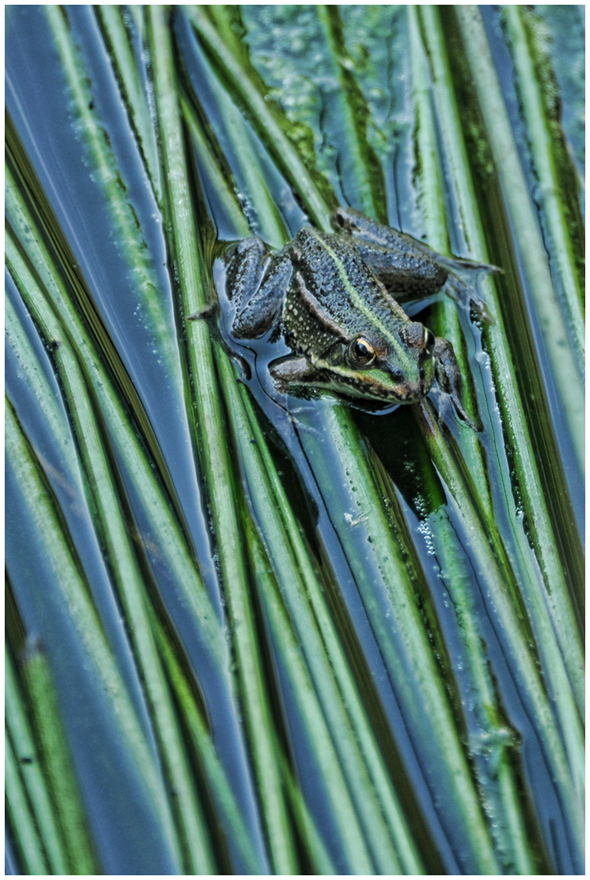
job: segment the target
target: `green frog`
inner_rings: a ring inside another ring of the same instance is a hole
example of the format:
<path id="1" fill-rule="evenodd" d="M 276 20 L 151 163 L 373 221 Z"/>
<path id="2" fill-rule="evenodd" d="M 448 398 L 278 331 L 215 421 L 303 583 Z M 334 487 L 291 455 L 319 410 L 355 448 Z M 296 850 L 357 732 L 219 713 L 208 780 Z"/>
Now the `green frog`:
<path id="1" fill-rule="evenodd" d="M 462 402 L 462 380 L 451 342 L 434 336 L 428 328 L 407 316 L 400 303 L 423 298 L 442 289 L 465 306 L 470 300 L 486 319 L 485 307 L 473 286 L 463 281 L 464 272 L 498 271 L 494 266 L 443 256 L 408 235 L 373 221 L 354 209 L 340 207 L 331 217 L 335 233 L 324 233 L 304 225 L 291 242 L 273 254 L 259 237 L 244 240 L 227 256 L 226 293 L 236 306 L 230 334 L 237 340 L 255 340 L 268 334 L 274 340 L 281 335 L 292 353 L 270 363 L 269 371 L 279 392 L 298 394 L 327 390 L 345 398 L 393 404 L 410 404 L 424 399 L 436 381 L 445 401 L 450 401 L 460 419 L 477 431 Z"/>

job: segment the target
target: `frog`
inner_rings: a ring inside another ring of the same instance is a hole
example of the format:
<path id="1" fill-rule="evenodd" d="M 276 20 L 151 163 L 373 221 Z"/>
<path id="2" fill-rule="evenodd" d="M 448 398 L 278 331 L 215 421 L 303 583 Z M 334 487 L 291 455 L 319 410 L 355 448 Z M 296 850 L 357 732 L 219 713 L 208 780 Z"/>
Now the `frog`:
<path id="1" fill-rule="evenodd" d="M 236 341 L 283 338 L 290 353 L 271 362 L 267 367 L 278 393 L 306 396 L 327 392 L 350 402 L 369 401 L 391 407 L 423 401 L 436 384 L 446 409 L 450 402 L 458 418 L 475 431 L 480 429 L 464 408 L 462 377 L 451 342 L 409 317 L 402 305 L 443 292 L 467 308 L 471 303 L 485 321 L 490 318 L 472 280 L 478 272 L 499 272 L 495 266 L 440 254 L 423 242 L 368 217 L 351 207 L 338 207 L 331 216 L 332 232 L 324 232 L 305 224 L 285 247 L 273 252 L 257 235 L 237 243 L 226 255 L 226 293 L 235 310 L 229 331 Z"/>

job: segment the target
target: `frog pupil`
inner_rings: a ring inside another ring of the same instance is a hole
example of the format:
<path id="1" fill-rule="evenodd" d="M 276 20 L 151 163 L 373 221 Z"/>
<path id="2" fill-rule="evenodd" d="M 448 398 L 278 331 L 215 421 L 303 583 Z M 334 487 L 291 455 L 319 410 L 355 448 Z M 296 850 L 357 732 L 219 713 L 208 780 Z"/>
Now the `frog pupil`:
<path id="1" fill-rule="evenodd" d="M 353 354 L 355 359 L 359 364 L 363 365 L 369 362 L 373 357 L 374 353 L 372 347 L 362 339 L 357 339 L 353 345 Z"/>

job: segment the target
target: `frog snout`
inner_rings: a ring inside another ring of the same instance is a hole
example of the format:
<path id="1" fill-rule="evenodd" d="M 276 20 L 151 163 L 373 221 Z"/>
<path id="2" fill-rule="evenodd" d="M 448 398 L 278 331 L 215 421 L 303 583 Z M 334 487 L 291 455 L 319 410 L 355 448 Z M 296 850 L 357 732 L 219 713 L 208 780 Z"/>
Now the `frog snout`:
<path id="1" fill-rule="evenodd" d="M 426 376 L 424 370 L 420 370 L 419 376 L 417 380 L 413 381 L 406 380 L 403 384 L 403 393 L 406 400 L 411 401 L 420 400 L 426 396 L 430 390 L 432 383 L 430 376 Z"/>
<path id="2" fill-rule="evenodd" d="M 413 382 L 404 376 L 403 372 L 399 366 L 394 366 L 390 365 L 387 369 L 397 386 L 397 391 L 396 396 L 400 399 L 407 402 L 422 398 L 427 392 L 425 374 L 424 369 L 420 369 L 417 377 Z"/>
<path id="3" fill-rule="evenodd" d="M 407 399 L 414 399 L 423 397 L 425 393 L 425 384 L 423 380 L 421 380 L 414 382 L 406 382 L 403 387 L 405 394 Z"/>

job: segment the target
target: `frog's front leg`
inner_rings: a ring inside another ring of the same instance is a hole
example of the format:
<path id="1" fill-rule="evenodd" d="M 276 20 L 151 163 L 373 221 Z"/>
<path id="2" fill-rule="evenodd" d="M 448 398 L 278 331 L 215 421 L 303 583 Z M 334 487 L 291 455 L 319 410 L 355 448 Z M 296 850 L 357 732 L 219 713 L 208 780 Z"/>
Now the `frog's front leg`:
<path id="1" fill-rule="evenodd" d="M 325 377 L 305 356 L 289 356 L 273 362 L 269 365 L 269 372 L 279 392 L 286 393 L 294 388 L 315 387 L 329 384 Z"/>
<path id="2" fill-rule="evenodd" d="M 453 406 L 459 418 L 475 431 L 479 432 L 482 428 L 473 421 L 464 408 L 462 400 L 463 380 L 452 345 L 446 338 L 436 337 L 433 354 L 435 367 L 435 376 L 439 387 L 444 396 L 443 405 L 440 409 L 440 416 L 444 416 L 444 400 L 449 401 Z"/>
<path id="3" fill-rule="evenodd" d="M 227 267 L 226 289 L 230 298 L 236 300 L 236 311 L 231 327 L 231 333 L 236 338 L 254 339 L 262 337 L 277 321 L 284 295 L 290 283 L 292 269 L 289 261 L 278 257 L 269 257 L 267 246 L 260 238 L 254 237 L 241 242 L 228 260 Z"/>
<path id="4" fill-rule="evenodd" d="M 486 264 L 439 254 L 427 245 L 411 236 L 372 220 L 354 209 L 340 207 L 333 214 L 333 224 L 353 236 L 356 248 L 365 262 L 399 301 L 408 301 L 442 289 L 451 297 L 466 307 L 471 300 L 485 320 L 491 320 L 485 306 L 474 285 L 478 272 L 502 272 L 497 267 Z"/>

